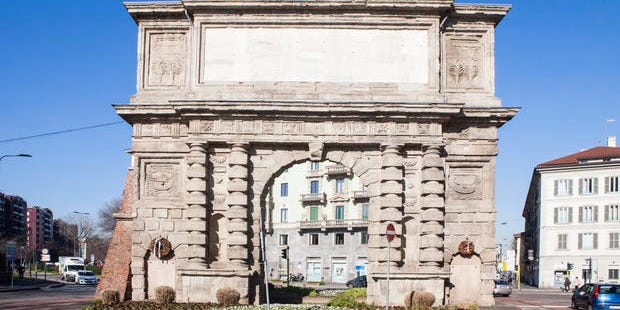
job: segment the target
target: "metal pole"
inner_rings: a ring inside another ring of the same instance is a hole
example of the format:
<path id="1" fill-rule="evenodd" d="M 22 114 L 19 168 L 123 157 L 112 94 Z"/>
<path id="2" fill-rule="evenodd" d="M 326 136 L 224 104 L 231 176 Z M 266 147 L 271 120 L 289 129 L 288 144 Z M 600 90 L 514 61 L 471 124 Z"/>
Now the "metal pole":
<path id="1" fill-rule="evenodd" d="M 264 229 L 262 222 L 262 216 L 261 214 L 261 219 L 259 219 L 260 230 L 261 250 L 263 260 L 264 268 L 264 281 L 265 285 L 266 299 L 267 309 L 269 310 L 270 308 L 269 286 L 267 273 L 268 267 L 267 259 L 265 253 L 265 238 L 263 229 Z"/>
<path id="2" fill-rule="evenodd" d="M 386 298 L 386 310 L 390 309 L 389 308 L 390 300 L 389 296 L 390 294 L 390 289 L 389 291 L 390 285 L 390 256 L 391 248 L 390 243 L 388 240 L 388 244 L 387 263 L 387 279 Z"/>

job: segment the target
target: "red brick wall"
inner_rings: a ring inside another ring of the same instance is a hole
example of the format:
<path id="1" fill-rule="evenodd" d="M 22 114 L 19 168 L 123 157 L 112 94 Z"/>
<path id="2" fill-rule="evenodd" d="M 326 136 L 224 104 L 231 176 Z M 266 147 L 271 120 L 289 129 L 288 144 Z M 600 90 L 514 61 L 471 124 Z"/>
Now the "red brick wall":
<path id="1" fill-rule="evenodd" d="M 131 247 L 132 243 L 131 236 L 131 220 L 117 219 L 116 225 L 108 249 L 101 277 L 95 295 L 95 299 L 101 299 L 101 293 L 105 290 L 117 290 L 120 294 L 121 300 L 131 300 L 131 278 L 130 274 L 131 252 Z M 132 204 L 133 199 L 135 174 L 131 169 L 127 174 L 124 187 L 122 204 L 120 214 L 132 215 Z"/>

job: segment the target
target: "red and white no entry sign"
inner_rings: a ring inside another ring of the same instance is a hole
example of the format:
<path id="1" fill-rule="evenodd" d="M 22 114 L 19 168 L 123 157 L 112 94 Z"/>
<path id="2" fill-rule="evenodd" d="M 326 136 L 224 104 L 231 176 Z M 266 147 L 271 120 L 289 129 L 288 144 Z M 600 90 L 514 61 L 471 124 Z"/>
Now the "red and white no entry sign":
<path id="1" fill-rule="evenodd" d="M 390 224 L 387 225 L 386 234 L 386 235 L 388 242 L 391 242 L 394 238 L 396 233 L 395 230 L 394 225 L 390 223 Z"/>

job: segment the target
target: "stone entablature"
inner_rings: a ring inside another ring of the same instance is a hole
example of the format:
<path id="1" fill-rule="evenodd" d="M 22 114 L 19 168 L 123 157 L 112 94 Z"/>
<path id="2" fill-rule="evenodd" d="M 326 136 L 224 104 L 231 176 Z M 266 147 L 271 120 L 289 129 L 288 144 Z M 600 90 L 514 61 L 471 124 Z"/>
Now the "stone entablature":
<path id="1" fill-rule="evenodd" d="M 429 290 L 436 295 L 437 304 L 474 302 L 482 306 L 493 305 L 495 230 L 494 183 L 497 129 L 515 115 L 517 108 L 503 108 L 494 94 L 493 29 L 510 7 L 494 5 L 456 5 L 450 0 L 358 2 L 320 1 L 305 2 L 211 1 L 189 1 L 125 4 L 138 26 L 138 91 L 128 105 L 115 105 L 118 114 L 133 126 L 132 153 L 134 177 L 131 230 L 131 290 L 133 299 L 151 298 L 154 287 L 166 283 L 176 289 L 179 301 L 215 301 L 215 291 L 223 285 L 239 289 L 244 303 L 259 303 L 264 272 L 260 259 L 259 221 L 266 206 L 266 195 L 276 176 L 289 166 L 306 161 L 331 161 L 348 169 L 368 192 L 368 301 L 378 305 L 385 303 L 387 261 L 386 224 L 393 224 L 398 235 L 391 246 L 391 304 L 400 305 L 411 290 Z M 164 260 L 151 253 L 153 241 L 165 238 L 172 246 L 172 255 Z M 468 255 L 459 254 L 458 247 L 464 241 L 476 246 Z M 469 274 L 474 274 L 474 285 L 463 285 Z"/>

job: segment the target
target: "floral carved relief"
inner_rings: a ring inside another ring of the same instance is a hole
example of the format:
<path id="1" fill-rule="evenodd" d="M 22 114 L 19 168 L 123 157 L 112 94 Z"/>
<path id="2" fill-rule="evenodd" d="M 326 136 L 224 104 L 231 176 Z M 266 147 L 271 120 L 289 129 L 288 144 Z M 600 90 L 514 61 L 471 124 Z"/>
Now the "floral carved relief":
<path id="1" fill-rule="evenodd" d="M 155 33 L 150 35 L 150 43 L 148 63 L 147 65 L 148 71 L 147 86 L 179 86 L 183 84 L 185 79 L 185 75 L 186 59 L 185 55 L 186 45 L 186 37 L 185 33 Z"/>
<path id="2" fill-rule="evenodd" d="M 451 38 L 448 42 L 448 46 L 446 58 L 446 74 L 447 72 L 446 84 L 448 88 L 483 88 L 482 77 L 483 70 L 481 61 L 482 59 L 482 44 L 480 38 L 474 37 L 465 37 L 463 38 Z"/>

